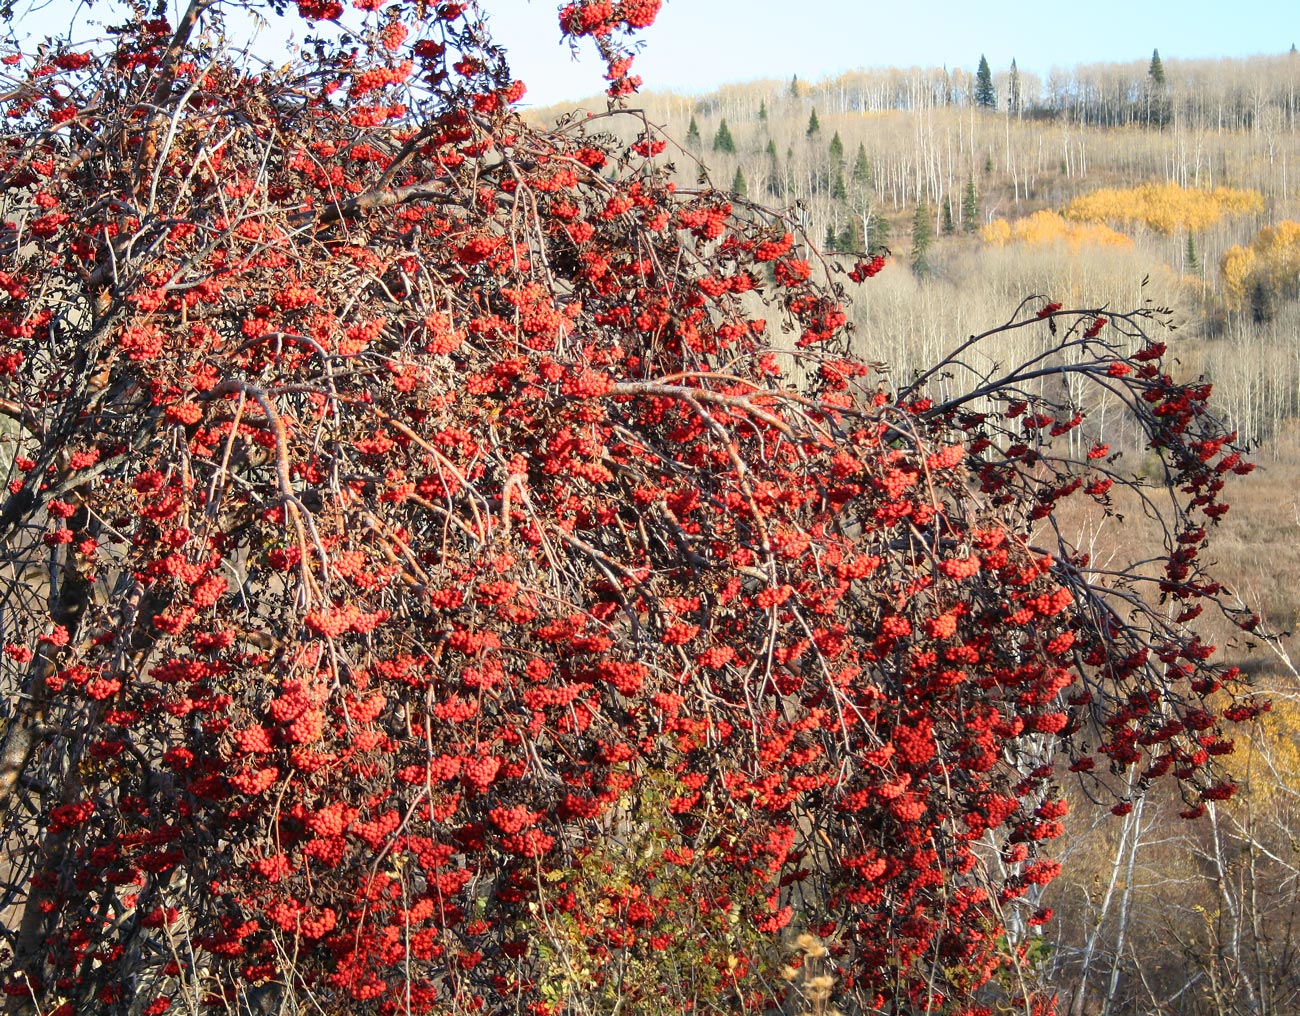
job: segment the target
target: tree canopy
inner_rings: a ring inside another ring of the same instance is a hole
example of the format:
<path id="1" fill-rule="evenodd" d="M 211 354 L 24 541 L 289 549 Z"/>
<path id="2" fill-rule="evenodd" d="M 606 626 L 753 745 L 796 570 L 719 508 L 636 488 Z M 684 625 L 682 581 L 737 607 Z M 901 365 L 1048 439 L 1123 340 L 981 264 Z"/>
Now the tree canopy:
<path id="1" fill-rule="evenodd" d="M 997 104 L 996 90 L 993 82 L 991 69 L 985 56 L 982 54 L 977 68 L 974 100 L 976 105 L 991 109 L 995 108 Z"/>
<path id="2" fill-rule="evenodd" d="M 1200 564 L 1229 477 L 1250 467 L 1206 406 L 1210 388 L 1168 374 L 1157 314 L 1076 309 L 1030 295 L 1008 318 L 901 386 L 852 349 L 846 291 L 887 268 L 883 254 L 841 266 L 823 262 L 790 221 L 707 185 L 680 187 L 668 164 L 687 155 L 631 110 L 529 126 L 516 111 L 524 92 L 474 4 L 299 1 L 261 13 L 305 21 L 310 40 L 279 71 L 249 66 L 221 30 L 235 0 L 193 0 L 178 20 L 126 5 L 104 38 L 5 54 L 0 141 L 0 387 L 4 609 L 0 962 L 10 1011 L 29 1013 L 535 1013 L 797 1010 L 831 996 L 847 1011 L 984 1012 L 999 1000 L 1048 1012 L 1018 970 L 1038 888 L 1054 877 L 1066 770 L 1105 795 L 1107 769 L 1176 782 L 1191 817 L 1234 791 L 1214 760 L 1231 746 L 1224 727 L 1260 711 L 1192 627 L 1204 606 L 1253 628 Z M 1066 498 L 1112 510 L 1116 484 L 1165 520 L 1165 540 L 1131 565 L 1094 562 L 1050 523 Z M 660 0 L 577 0 L 559 12 L 564 35 L 600 49 L 613 99 L 635 91 L 630 39 L 655 19 Z M 1088 431 L 1089 389 L 1123 407 L 1164 469 L 1158 487 L 1142 488 Z M 1039 329 L 1049 353 L 952 385 L 972 346 L 1014 329 Z"/>
<path id="3" fill-rule="evenodd" d="M 1166 83 L 1166 79 L 1162 61 L 1159 54 L 1158 49 L 1154 49 L 1148 70 L 1148 75 L 1153 85 L 1159 87 L 1163 87 Z"/>

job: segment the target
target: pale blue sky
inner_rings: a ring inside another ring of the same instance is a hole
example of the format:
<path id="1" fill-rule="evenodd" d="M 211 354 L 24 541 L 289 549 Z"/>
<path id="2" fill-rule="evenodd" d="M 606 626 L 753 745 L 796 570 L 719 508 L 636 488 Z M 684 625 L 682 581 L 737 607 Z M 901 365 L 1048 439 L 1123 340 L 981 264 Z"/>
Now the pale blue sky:
<path id="1" fill-rule="evenodd" d="M 642 35 L 647 45 L 634 67 L 650 88 L 696 94 L 724 83 L 796 75 L 811 82 L 848 70 L 884 66 L 945 66 L 973 71 L 982 52 L 996 71 L 1005 70 L 1014 56 L 1021 70 L 1045 77 L 1053 66 L 1068 67 L 1078 63 L 1144 60 L 1158 47 L 1164 60 L 1283 52 L 1300 39 L 1300 2 L 1293 0 L 1096 0 L 1053 7 L 1041 0 L 815 0 L 667 0 L 656 25 Z M 495 36 L 509 49 L 515 73 L 528 85 L 527 103 L 543 105 L 596 95 L 603 89 L 602 68 L 586 46 L 582 62 L 574 63 L 560 41 L 556 12 L 559 0 L 480 0 L 492 19 Z M 19 35 L 66 27 L 71 11 L 88 9 L 74 0 L 19 0 Z M 272 28 L 257 49 L 274 49 L 284 33 Z M 102 5 L 88 8 L 92 19 L 99 12 Z"/>
<path id="2" fill-rule="evenodd" d="M 755 0 L 667 0 L 655 26 L 643 34 L 648 44 L 634 66 L 649 88 L 699 92 L 727 82 L 792 76 L 813 81 L 844 71 L 877 66 L 961 66 L 973 72 L 983 52 L 995 70 L 1005 69 L 1014 57 L 1022 70 L 1045 76 L 1051 67 L 1098 61 L 1149 60 L 1153 47 L 1166 59 L 1281 53 L 1300 40 L 1300 3 L 1295 0 L 1104 0 L 1056 5 L 1037 0 Z M 497 38 L 509 47 L 515 72 L 529 87 L 528 101 L 544 104 L 591 95 L 600 88 L 600 67 L 593 59 L 575 67 L 558 44 L 554 0 L 482 0 L 493 16 Z"/>

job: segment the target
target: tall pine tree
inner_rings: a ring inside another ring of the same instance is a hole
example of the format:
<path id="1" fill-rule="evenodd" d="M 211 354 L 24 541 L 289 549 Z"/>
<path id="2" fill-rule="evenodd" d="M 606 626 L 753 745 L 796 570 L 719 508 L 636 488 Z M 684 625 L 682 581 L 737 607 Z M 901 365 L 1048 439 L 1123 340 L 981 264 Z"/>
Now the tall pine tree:
<path id="1" fill-rule="evenodd" d="M 848 194 L 844 174 L 843 166 L 838 166 L 835 170 L 835 175 L 831 187 L 831 196 L 833 200 L 840 201 L 847 200 Z"/>
<path id="2" fill-rule="evenodd" d="M 829 154 L 833 165 L 840 166 L 844 160 L 844 148 L 842 140 L 838 131 L 836 131 L 833 136 L 829 145 Z"/>
<path id="3" fill-rule="evenodd" d="M 891 231 L 888 220 L 872 209 L 865 214 L 866 228 L 866 240 L 868 252 L 877 253 L 886 250 Z"/>
<path id="4" fill-rule="evenodd" d="M 1158 49 L 1154 49 L 1148 72 L 1149 77 L 1152 83 L 1158 87 L 1163 87 L 1166 82 L 1165 73 Z"/>
<path id="5" fill-rule="evenodd" d="M 951 195 L 946 194 L 942 212 L 942 230 L 945 235 L 952 235 L 955 231 L 955 226 L 952 208 Z"/>
<path id="6" fill-rule="evenodd" d="M 851 177 L 854 184 L 866 188 L 873 186 L 873 172 L 863 143 L 860 143 L 853 168 Z"/>
<path id="7" fill-rule="evenodd" d="M 726 154 L 734 154 L 736 151 L 736 145 L 726 122 L 725 117 L 721 122 L 713 140 L 713 151 Z"/>
<path id="8" fill-rule="evenodd" d="M 912 270 L 919 278 L 930 274 L 929 250 L 934 236 L 928 205 L 925 200 L 921 198 L 916 207 L 913 219 L 910 259 Z"/>
<path id="9" fill-rule="evenodd" d="M 968 178 L 962 201 L 961 213 L 963 228 L 966 233 L 973 233 L 978 229 L 980 212 L 978 198 L 972 176 Z"/>
<path id="10" fill-rule="evenodd" d="M 974 97 L 975 102 L 978 106 L 991 109 L 996 108 L 996 93 L 992 79 L 991 70 L 986 58 L 982 53 L 979 63 L 976 78 L 976 85 Z"/>
<path id="11" fill-rule="evenodd" d="M 700 131 L 695 116 L 692 115 L 686 134 L 686 142 L 689 147 L 698 148 L 701 146 L 702 142 Z"/>
<path id="12" fill-rule="evenodd" d="M 780 167 L 777 149 L 774 140 L 769 138 L 766 150 L 768 161 L 766 176 L 766 189 L 769 197 L 780 198 L 784 196 L 784 176 Z"/>
<path id="13" fill-rule="evenodd" d="M 1153 53 L 1148 71 L 1149 85 L 1146 91 L 1146 118 L 1147 126 L 1161 127 L 1168 122 L 1171 107 L 1166 88 L 1166 78 L 1164 68 L 1157 49 Z"/>
<path id="14" fill-rule="evenodd" d="M 731 186 L 731 193 L 740 198 L 746 198 L 748 195 L 748 185 L 742 169 L 738 165 Z"/>
<path id="15" fill-rule="evenodd" d="M 820 131 L 820 124 L 815 107 L 811 112 L 807 127 L 806 136 L 810 138 Z"/>

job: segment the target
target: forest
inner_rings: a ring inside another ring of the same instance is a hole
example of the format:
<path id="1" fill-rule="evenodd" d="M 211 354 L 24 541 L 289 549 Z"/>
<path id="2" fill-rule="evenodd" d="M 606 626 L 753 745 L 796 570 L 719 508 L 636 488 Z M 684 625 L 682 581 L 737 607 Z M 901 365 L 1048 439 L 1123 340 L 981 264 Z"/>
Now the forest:
<path id="1" fill-rule="evenodd" d="M 995 109 L 976 104 L 976 72 L 910 68 L 851 72 L 822 82 L 768 81 L 734 85 L 694 99 L 648 92 L 637 103 L 683 145 L 676 167 L 684 182 L 706 168 L 713 184 L 760 203 L 793 206 L 811 241 L 824 251 L 889 247 L 898 266 L 914 263 L 915 236 L 924 236 L 925 286 L 899 272 L 854 306 L 862 350 L 905 375 L 959 337 L 983 328 L 1022 293 L 1038 292 L 1123 305 L 1149 299 L 1176 312 L 1181 330 L 1202 341 L 1181 347 L 1193 370 L 1214 378 L 1219 404 L 1245 440 L 1259 446 L 1299 413 L 1300 367 L 1295 363 L 1297 315 L 1297 126 L 1300 122 L 1300 53 L 1249 60 L 1161 61 L 1158 84 L 1148 64 L 1090 65 L 1054 71 L 1045 81 L 1027 74 L 991 73 Z M 563 111 L 538 109 L 529 114 L 543 120 Z"/>
<path id="2" fill-rule="evenodd" d="M 560 33 L 602 57 L 605 94 L 575 109 L 533 109 L 476 2 L 191 0 L 173 12 L 104 0 L 117 20 L 0 53 L 0 980 L 6 1013 L 36 1016 L 203 1014 L 937 1016 L 1293 1013 L 1299 1005 L 1300 703 L 1290 656 L 1299 607 L 1300 217 L 1295 182 L 1297 56 L 1189 63 L 1172 59 L 1056 72 L 887 70 L 743 84 L 693 98 L 639 90 L 634 56 L 661 0 L 579 0 L 558 6 Z M 293 23 L 309 40 L 282 65 L 249 52 L 235 14 Z"/>

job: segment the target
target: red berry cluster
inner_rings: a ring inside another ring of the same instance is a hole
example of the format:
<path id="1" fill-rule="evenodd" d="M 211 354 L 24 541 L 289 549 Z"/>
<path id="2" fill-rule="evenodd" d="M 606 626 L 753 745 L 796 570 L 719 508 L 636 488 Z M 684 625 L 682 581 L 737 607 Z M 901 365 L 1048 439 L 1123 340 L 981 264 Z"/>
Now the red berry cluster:
<path id="1" fill-rule="evenodd" d="M 57 577 L 6 606 L 5 671 L 57 745 L 40 747 L 3 833 L 6 855 L 33 859 L 7 969 L 9 988 L 51 1012 L 73 999 L 104 1013 L 314 1007 L 360 1014 L 559 1012 L 596 1007 L 777 1011 L 794 1003 L 776 962 L 783 929 L 810 929 L 832 949 L 845 1011 L 974 1012 L 1003 1002 L 1007 907 L 1054 877 L 1066 771 L 1104 793 L 1103 769 L 1180 784 L 1190 817 L 1234 792 L 1215 764 L 1232 746 L 1226 727 L 1262 712 L 1189 625 L 1209 606 L 1254 629 L 1203 568 L 1228 481 L 1250 467 L 1207 408 L 1209 389 L 1169 375 L 1153 315 L 1035 305 L 1006 327 L 1041 329 L 1053 353 L 962 394 L 942 362 L 901 387 L 849 352 L 841 291 L 797 252 L 795 225 L 712 192 L 680 193 L 659 159 L 666 140 L 640 122 L 622 136 L 573 123 L 543 132 L 510 110 L 523 90 L 464 3 L 409 5 L 390 17 L 367 0 L 346 32 L 317 24 L 321 62 L 255 78 L 185 42 L 176 64 L 166 26 L 124 28 L 120 63 L 105 53 L 16 74 L 0 187 L 32 208 L 33 251 L 14 253 L 0 280 L 0 403 L 59 426 L 15 426 L 5 519 L 42 540 L 13 540 L 14 567 Z M 1031 540 L 1070 497 L 1109 503 L 1132 479 L 1074 391 L 1102 385 L 1170 474 L 1169 544 L 1149 549 L 1168 610 L 1129 594 L 1147 562 L 1094 568 L 1079 548 Z M 597 42 L 617 93 L 631 86 L 625 36 L 654 20 L 658 0 L 574 0 L 561 14 L 565 31 Z M 74 93 L 93 64 L 103 145 L 52 147 L 48 95 Z M 339 4 L 299 0 L 299 13 L 318 23 L 341 16 Z M 854 265 L 855 282 L 883 269 L 880 255 Z"/>

